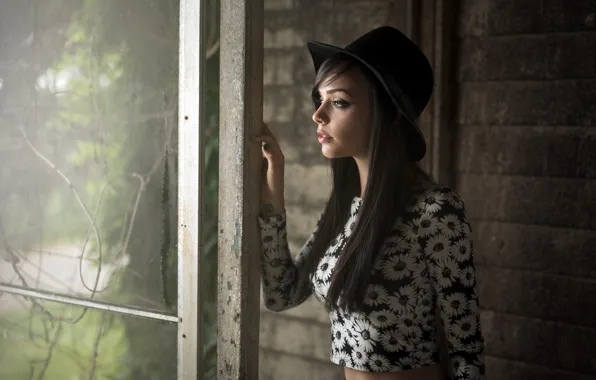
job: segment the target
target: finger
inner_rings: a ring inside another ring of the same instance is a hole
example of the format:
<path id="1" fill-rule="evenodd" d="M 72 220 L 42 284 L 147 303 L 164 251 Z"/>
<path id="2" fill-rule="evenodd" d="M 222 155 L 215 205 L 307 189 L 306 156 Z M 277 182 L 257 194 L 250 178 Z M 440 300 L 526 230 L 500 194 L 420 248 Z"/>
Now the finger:
<path id="1" fill-rule="evenodd" d="M 267 143 L 268 144 L 272 145 L 276 144 L 277 140 L 272 136 L 264 135 L 259 135 L 261 136 L 256 136 L 253 138 L 255 142 Z"/>
<path id="2" fill-rule="evenodd" d="M 268 136 L 259 136 L 255 138 L 255 142 L 260 142 L 264 151 L 271 153 L 276 153 L 281 152 L 281 150 L 275 138 Z"/>
<path id="3" fill-rule="evenodd" d="M 262 152 L 264 157 L 269 161 L 273 160 L 273 152 L 270 144 L 264 143 L 262 146 Z"/>
<path id="4" fill-rule="evenodd" d="M 277 143 L 277 139 L 274 136 L 265 134 L 260 134 L 262 135 L 257 135 L 252 138 L 256 141 L 265 142 L 272 144 L 273 143 Z"/>

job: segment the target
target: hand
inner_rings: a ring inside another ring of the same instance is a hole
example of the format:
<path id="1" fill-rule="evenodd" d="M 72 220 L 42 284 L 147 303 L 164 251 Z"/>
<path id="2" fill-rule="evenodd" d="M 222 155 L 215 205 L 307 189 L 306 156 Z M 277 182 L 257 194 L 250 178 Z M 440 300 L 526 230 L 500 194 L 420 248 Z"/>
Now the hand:
<path id="1" fill-rule="evenodd" d="M 275 137 L 273 135 L 267 125 L 263 122 L 262 135 L 254 137 L 255 141 L 261 143 L 263 158 L 263 174 L 261 188 L 261 207 L 263 214 L 280 214 L 285 210 L 284 189 L 284 156 Z"/>

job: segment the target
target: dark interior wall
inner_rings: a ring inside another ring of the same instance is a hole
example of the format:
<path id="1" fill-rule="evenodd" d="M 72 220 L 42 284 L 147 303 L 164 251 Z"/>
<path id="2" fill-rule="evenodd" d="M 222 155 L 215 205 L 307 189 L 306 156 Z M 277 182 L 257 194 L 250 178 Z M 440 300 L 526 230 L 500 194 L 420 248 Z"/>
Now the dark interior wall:
<path id="1" fill-rule="evenodd" d="M 458 190 L 466 200 L 475 235 L 480 301 L 483 308 L 483 328 L 487 346 L 487 372 L 490 379 L 596 379 L 596 5 L 596 0 L 530 0 L 463 0 L 459 16 L 458 91 L 457 130 L 455 149 Z"/>

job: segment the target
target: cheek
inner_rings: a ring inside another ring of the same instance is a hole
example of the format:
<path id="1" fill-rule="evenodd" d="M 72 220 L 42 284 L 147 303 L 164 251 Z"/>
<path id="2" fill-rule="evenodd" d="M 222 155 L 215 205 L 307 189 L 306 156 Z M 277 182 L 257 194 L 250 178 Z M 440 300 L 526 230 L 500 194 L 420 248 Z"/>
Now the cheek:
<path id="1" fill-rule="evenodd" d="M 335 139 L 335 144 L 332 144 L 328 147 L 342 154 L 348 155 L 355 154 L 360 154 L 364 151 L 368 150 L 369 140 L 369 135 L 368 126 L 355 118 L 347 118 L 342 123 L 338 123 L 336 129 L 332 132 Z"/>

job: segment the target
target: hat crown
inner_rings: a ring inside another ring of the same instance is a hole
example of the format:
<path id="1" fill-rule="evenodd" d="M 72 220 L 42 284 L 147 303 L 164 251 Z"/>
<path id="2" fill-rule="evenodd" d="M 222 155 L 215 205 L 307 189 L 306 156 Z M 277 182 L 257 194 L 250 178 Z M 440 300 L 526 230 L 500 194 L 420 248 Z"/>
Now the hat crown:
<path id="1" fill-rule="evenodd" d="M 426 57 L 414 42 L 397 29 L 389 26 L 381 26 L 363 35 L 345 47 L 346 51 L 358 56 L 380 72 L 384 79 L 395 82 L 407 96 L 412 104 L 416 118 L 423 111 L 430 99 L 434 82 L 432 68 Z M 389 90 L 393 92 L 399 90 L 389 85 Z M 392 95 L 400 95 L 393 93 Z"/>

